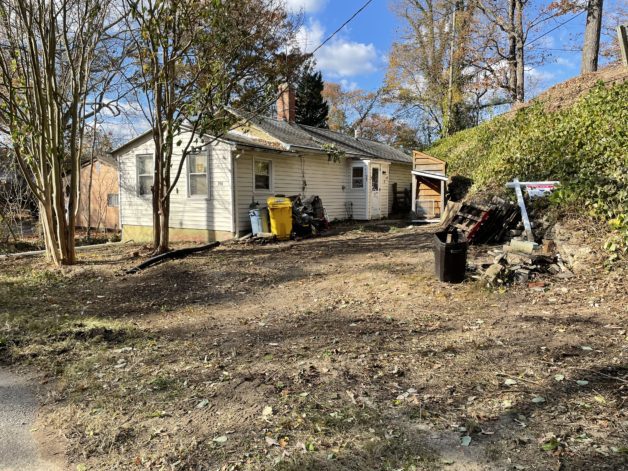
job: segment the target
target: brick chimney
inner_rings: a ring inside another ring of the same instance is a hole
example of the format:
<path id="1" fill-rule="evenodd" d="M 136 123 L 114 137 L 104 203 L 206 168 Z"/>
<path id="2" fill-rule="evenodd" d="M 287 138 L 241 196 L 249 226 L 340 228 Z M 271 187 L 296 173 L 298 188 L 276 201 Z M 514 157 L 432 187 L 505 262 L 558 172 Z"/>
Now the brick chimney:
<path id="1" fill-rule="evenodd" d="M 296 119 L 296 95 L 294 89 L 289 84 L 285 83 L 279 86 L 279 96 L 277 102 L 277 119 L 280 121 L 286 121 L 290 123 L 294 123 Z"/>

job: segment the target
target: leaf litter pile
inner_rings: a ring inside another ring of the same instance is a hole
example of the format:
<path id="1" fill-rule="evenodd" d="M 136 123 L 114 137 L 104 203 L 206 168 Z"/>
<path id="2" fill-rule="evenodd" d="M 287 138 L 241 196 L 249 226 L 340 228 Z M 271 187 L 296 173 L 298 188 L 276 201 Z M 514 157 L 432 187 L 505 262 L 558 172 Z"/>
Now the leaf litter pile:
<path id="1" fill-rule="evenodd" d="M 627 283 L 624 271 L 605 272 L 601 268 L 568 280 L 552 280 L 546 288 L 515 287 L 507 291 L 491 291 L 472 281 L 450 286 L 434 280 L 430 229 L 373 227 L 351 227 L 331 237 L 265 246 L 226 245 L 213 252 L 163 264 L 136 275 L 123 275 L 124 270 L 136 264 L 138 247 L 122 246 L 89 254 L 83 265 L 64 271 L 49 271 L 39 259 L 0 262 L 0 356 L 15 367 L 39 370 L 47 391 L 41 425 L 56 431 L 65 444 L 70 467 L 81 469 L 140 469 L 421 470 L 426 469 L 495 470 L 621 469 L 628 461 Z"/>

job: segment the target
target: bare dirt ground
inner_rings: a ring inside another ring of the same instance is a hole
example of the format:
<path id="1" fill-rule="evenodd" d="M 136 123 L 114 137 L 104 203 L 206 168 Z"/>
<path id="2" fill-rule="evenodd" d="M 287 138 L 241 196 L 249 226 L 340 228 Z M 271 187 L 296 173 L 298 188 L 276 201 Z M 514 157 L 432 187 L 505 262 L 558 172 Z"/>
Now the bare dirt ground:
<path id="1" fill-rule="evenodd" d="M 601 269 L 567 280 L 551 280 L 546 289 L 488 290 L 472 280 L 459 285 L 440 284 L 434 277 L 430 228 L 398 228 L 381 224 L 349 227 L 336 236 L 265 246 L 232 245 L 146 270 L 136 276 L 122 273 L 143 259 L 131 256 L 139 247 L 123 246 L 85 254 L 82 265 L 63 271 L 49 270 L 40 259 L 0 261 L 0 355 L 15 368 L 44 371 L 48 388 L 43 415 L 47 428 L 56 430 L 67 445 L 68 460 L 79 469 L 123 469 L 438 470 L 618 470 L 628 466 L 628 366 L 628 285 L 624 271 L 606 272 Z"/>

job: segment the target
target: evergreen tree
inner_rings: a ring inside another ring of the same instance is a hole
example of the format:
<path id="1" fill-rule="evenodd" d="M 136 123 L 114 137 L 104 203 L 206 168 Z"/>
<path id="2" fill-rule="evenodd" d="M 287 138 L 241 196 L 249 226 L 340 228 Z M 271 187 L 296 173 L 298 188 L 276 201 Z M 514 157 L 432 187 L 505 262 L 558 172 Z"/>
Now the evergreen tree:
<path id="1" fill-rule="evenodd" d="M 310 65 L 305 68 L 298 81 L 296 93 L 296 123 L 322 128 L 328 128 L 327 120 L 329 109 L 328 105 L 322 95 L 324 85 L 321 72 L 314 72 L 313 67 Z"/>

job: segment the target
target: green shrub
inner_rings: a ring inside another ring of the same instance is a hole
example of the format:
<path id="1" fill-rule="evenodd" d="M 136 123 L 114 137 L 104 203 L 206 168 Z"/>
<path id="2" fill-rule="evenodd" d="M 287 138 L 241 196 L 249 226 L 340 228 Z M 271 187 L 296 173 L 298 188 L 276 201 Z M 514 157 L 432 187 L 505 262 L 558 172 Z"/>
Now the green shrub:
<path id="1" fill-rule="evenodd" d="M 605 248 L 618 256 L 628 254 L 628 106 L 628 83 L 606 87 L 601 82 L 585 96 L 580 99 L 570 108 L 553 112 L 545 112 L 541 103 L 537 103 L 510 116 L 502 116 L 439 141 L 427 151 L 431 154 L 447 161 L 450 175 L 462 175 L 475 181 L 472 191 L 478 191 L 503 189 L 506 182 L 515 178 L 522 180 L 560 180 L 563 187 L 552 197 L 552 203 L 558 207 L 576 207 L 586 214 L 607 222 L 612 233 Z"/>

